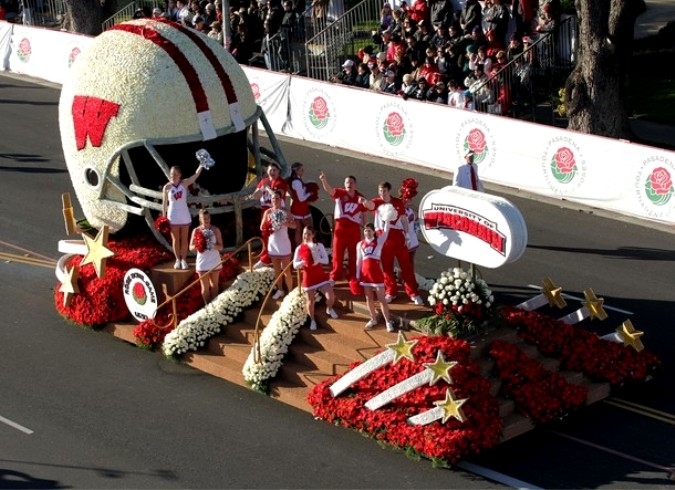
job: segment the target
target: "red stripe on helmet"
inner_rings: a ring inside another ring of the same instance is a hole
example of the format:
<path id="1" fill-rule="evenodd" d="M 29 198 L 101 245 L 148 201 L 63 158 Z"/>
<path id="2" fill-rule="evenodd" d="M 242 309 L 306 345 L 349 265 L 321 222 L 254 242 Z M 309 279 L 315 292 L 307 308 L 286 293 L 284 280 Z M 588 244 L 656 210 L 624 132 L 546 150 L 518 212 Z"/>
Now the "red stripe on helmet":
<path id="1" fill-rule="evenodd" d="M 165 19 L 158 19 L 157 22 L 161 22 L 175 28 L 190 38 L 201 51 L 210 63 L 217 74 L 224 90 L 229 104 L 237 103 L 237 97 L 233 86 L 229 76 L 213 51 L 197 33 L 182 25 Z"/>
<path id="2" fill-rule="evenodd" d="M 176 64 L 183 75 L 191 91 L 198 114 L 209 110 L 208 100 L 206 94 L 195 69 L 186 57 L 173 42 L 167 39 L 148 25 L 143 25 L 123 23 L 114 26 L 109 30 L 119 30 L 138 35 L 152 42 L 166 52 Z M 131 59 L 129 62 L 135 62 Z"/>

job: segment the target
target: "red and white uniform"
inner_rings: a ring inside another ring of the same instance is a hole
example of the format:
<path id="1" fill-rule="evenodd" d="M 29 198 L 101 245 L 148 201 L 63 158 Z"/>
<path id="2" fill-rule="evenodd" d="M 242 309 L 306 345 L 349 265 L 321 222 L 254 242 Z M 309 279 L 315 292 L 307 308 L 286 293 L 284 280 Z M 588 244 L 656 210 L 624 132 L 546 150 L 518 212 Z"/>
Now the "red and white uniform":
<path id="1" fill-rule="evenodd" d="M 309 291 L 315 290 L 327 285 L 332 284 L 327 274 L 322 266 L 328 264 L 328 255 L 322 243 L 304 243 L 296 248 L 293 259 L 293 267 L 297 269 L 302 269 L 302 286 L 304 290 Z M 306 266 L 303 257 L 307 257 L 310 253 L 313 263 Z"/>
<path id="2" fill-rule="evenodd" d="M 406 211 L 402 199 L 391 197 L 389 203 L 393 205 L 397 212 L 397 219 L 390 223 L 390 230 L 382 251 L 382 267 L 384 275 L 385 289 L 385 294 L 395 297 L 398 292 L 398 286 L 394 270 L 394 261 L 397 260 L 401 271 L 401 275 L 406 293 L 411 298 L 419 295 L 419 291 L 415 276 L 413 264 L 410 257 L 406 243 L 406 238 L 403 226 L 400 218 L 406 216 Z M 383 227 L 383 222 L 376 210 L 386 202 L 380 197 L 371 200 L 375 205 L 376 216 L 375 221 L 375 227 L 379 234 Z"/>
<path id="3" fill-rule="evenodd" d="M 333 281 L 340 281 L 343 276 L 343 263 L 345 251 L 348 253 L 347 280 L 356 277 L 356 247 L 361 239 L 361 227 L 364 213 L 367 209 L 358 201 L 362 194 L 355 190 L 353 197 L 343 188 L 334 188 L 332 196 L 335 202 L 333 239 L 332 248 L 332 268 L 330 276 Z"/>
<path id="4" fill-rule="evenodd" d="M 282 204 L 282 208 L 286 208 L 286 196 L 288 192 L 288 185 L 286 181 L 278 177 L 272 180 L 268 177 L 263 177 L 256 186 L 256 190 L 261 189 L 263 191 L 260 197 L 260 205 L 263 211 L 264 211 L 272 206 L 271 201 L 272 191 L 278 190 L 281 191 Z"/>
<path id="5" fill-rule="evenodd" d="M 272 208 L 271 201 L 272 191 L 279 190 L 282 195 L 282 208 L 286 208 L 286 197 L 288 190 L 288 186 L 286 181 L 280 178 L 271 179 L 268 177 L 263 177 L 257 185 L 256 190 L 261 189 L 262 193 L 260 199 L 260 203 L 263 214 L 266 209 Z M 264 247 L 260 257 L 260 262 L 267 264 L 272 264 L 268 252 L 269 229 L 264 228 L 261 233 L 261 237 L 264 243 Z"/>
<path id="6" fill-rule="evenodd" d="M 386 233 L 381 236 L 376 236 L 370 241 L 364 239 L 357 244 L 357 278 L 361 286 L 366 287 L 373 287 L 380 288 L 385 287 L 385 281 L 381 261 L 382 251 L 387 238 Z"/>
<path id="7" fill-rule="evenodd" d="M 308 190 L 304 182 L 298 177 L 293 177 L 290 181 L 290 186 L 291 204 L 290 208 L 291 214 L 295 219 L 307 219 L 311 218 L 310 203 L 310 198 L 312 195 Z"/>

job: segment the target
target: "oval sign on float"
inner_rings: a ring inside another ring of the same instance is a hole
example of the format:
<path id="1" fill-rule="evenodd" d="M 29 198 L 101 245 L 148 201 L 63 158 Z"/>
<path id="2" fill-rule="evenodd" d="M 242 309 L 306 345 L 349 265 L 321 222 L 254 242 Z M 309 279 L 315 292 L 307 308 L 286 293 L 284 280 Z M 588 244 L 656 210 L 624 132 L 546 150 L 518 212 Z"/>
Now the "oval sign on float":
<path id="1" fill-rule="evenodd" d="M 123 293 L 126 305 L 135 319 L 141 322 L 154 317 L 158 306 L 155 288 L 147 274 L 140 269 L 132 268 L 125 273 L 123 284 Z"/>
<path id="2" fill-rule="evenodd" d="M 431 191 L 422 198 L 419 210 L 419 218 L 423 236 L 437 253 L 463 261 L 489 268 L 497 268 L 507 263 L 514 262 L 523 255 L 527 245 L 527 229 L 524 219 L 517 207 L 504 198 L 454 186 L 449 186 L 444 188 Z"/>

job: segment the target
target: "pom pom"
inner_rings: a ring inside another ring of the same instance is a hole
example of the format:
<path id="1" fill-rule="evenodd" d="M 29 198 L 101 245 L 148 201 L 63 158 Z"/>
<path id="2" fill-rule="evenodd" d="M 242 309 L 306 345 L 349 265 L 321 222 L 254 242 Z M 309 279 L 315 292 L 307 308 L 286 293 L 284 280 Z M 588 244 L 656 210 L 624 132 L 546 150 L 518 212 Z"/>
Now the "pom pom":
<path id="1" fill-rule="evenodd" d="M 163 216 L 160 216 L 155 220 L 154 225 L 158 232 L 166 238 L 170 236 L 170 223 L 167 217 Z"/>
<path id="2" fill-rule="evenodd" d="M 312 182 L 310 181 L 305 183 L 305 187 L 307 192 L 309 196 L 307 200 L 309 202 L 315 202 L 318 200 L 319 194 L 319 187 L 317 183 L 316 182 Z"/>
<path id="3" fill-rule="evenodd" d="M 396 220 L 398 216 L 398 212 L 397 211 L 392 204 L 382 204 L 378 209 L 378 213 L 381 219 L 385 222 L 390 222 Z"/>
<path id="4" fill-rule="evenodd" d="M 399 190 L 399 194 L 400 198 L 407 200 L 413 199 L 417 194 L 418 182 L 413 178 L 408 178 L 403 181 Z"/>
<path id="5" fill-rule="evenodd" d="M 207 241 L 204 235 L 200 229 L 196 229 L 194 235 L 194 244 L 196 249 L 200 254 L 207 250 Z"/>
<path id="6" fill-rule="evenodd" d="M 308 266 L 314 265 L 314 260 L 312 252 L 310 248 L 307 244 L 300 245 L 299 254 L 299 258 Z"/>
<path id="7" fill-rule="evenodd" d="M 360 295 L 364 294 L 364 290 L 362 286 L 361 286 L 356 278 L 352 278 L 351 280 L 350 278 L 349 285 L 350 291 L 352 295 Z"/>

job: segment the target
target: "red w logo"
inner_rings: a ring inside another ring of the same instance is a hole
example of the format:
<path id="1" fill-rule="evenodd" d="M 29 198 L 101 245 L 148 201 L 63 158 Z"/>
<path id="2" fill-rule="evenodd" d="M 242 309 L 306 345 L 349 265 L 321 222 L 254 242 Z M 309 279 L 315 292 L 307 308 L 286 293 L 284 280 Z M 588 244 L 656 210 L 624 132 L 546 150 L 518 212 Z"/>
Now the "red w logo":
<path id="1" fill-rule="evenodd" d="M 76 142 L 78 151 L 84 149 L 88 138 L 92 146 L 96 147 L 100 147 L 108 125 L 111 118 L 116 116 L 120 105 L 115 103 L 94 97 L 86 96 L 75 96 L 73 100 L 72 111 Z"/>
<path id="2" fill-rule="evenodd" d="M 180 200 L 182 198 L 183 192 L 181 191 L 179 191 L 174 193 L 174 199 L 176 200 Z"/>

